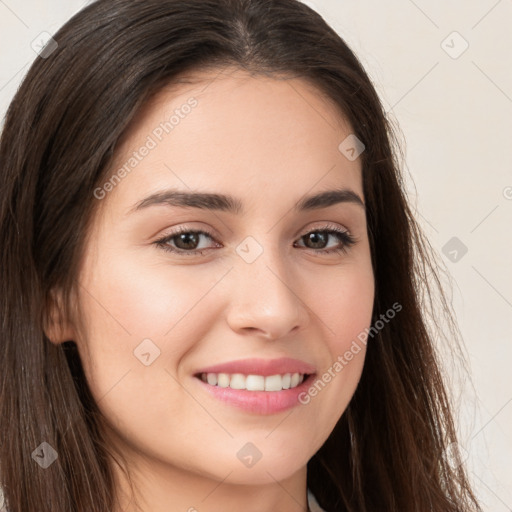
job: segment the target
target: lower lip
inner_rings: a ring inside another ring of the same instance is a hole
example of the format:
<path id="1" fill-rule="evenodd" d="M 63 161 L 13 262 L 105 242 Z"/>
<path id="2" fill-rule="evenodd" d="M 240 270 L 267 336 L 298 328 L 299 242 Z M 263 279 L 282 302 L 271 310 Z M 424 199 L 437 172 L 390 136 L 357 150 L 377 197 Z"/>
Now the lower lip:
<path id="1" fill-rule="evenodd" d="M 278 391 L 253 391 L 233 389 L 229 387 L 225 388 L 210 385 L 199 378 L 194 377 L 204 389 L 216 398 L 240 409 L 250 412 L 262 415 L 266 415 L 275 414 L 284 411 L 301 404 L 298 397 L 310 387 L 311 383 L 314 378 L 314 374 L 311 374 L 297 387 L 290 389 Z"/>

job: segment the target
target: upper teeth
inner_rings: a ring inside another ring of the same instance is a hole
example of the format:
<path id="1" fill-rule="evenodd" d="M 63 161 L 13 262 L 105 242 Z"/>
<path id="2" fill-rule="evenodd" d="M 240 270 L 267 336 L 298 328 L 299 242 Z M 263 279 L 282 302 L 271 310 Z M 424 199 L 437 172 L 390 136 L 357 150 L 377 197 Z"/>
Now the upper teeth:
<path id="1" fill-rule="evenodd" d="M 230 387 L 234 389 L 245 389 L 251 391 L 279 391 L 296 387 L 304 381 L 304 374 L 294 373 L 289 373 L 282 375 L 277 374 L 272 376 L 250 375 L 246 375 L 238 373 L 233 374 L 219 373 L 201 373 L 201 379 L 211 385 L 225 388 Z"/>

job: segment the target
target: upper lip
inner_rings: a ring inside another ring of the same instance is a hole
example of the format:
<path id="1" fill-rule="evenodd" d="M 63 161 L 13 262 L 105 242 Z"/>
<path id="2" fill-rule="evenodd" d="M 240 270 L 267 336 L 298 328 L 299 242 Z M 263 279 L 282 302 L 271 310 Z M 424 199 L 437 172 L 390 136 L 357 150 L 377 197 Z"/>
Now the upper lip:
<path id="1" fill-rule="evenodd" d="M 208 373 L 222 373 L 233 374 L 238 373 L 246 375 L 256 375 L 267 376 L 290 373 L 311 374 L 315 373 L 315 367 L 310 364 L 300 360 L 286 357 L 281 358 L 271 359 L 252 358 L 232 361 L 218 364 L 200 369 L 197 374 Z"/>

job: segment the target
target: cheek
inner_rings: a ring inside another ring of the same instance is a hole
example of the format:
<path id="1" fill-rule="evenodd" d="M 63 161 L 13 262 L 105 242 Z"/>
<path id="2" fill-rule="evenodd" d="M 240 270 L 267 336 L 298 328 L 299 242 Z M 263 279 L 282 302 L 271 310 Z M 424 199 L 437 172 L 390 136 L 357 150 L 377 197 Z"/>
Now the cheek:
<path id="1" fill-rule="evenodd" d="M 79 344 L 85 371 L 93 393 L 98 398 L 109 392 L 129 372 L 129 379 L 141 378 L 148 386 L 154 384 L 153 397 L 164 381 L 170 378 L 165 369 L 173 372 L 181 359 L 207 331 L 209 322 L 206 317 L 208 302 L 204 297 L 223 273 L 222 268 L 217 272 L 192 271 L 190 267 L 186 268 L 177 266 L 173 270 L 161 263 L 146 265 L 134 258 L 121 258 L 117 255 L 104 253 L 103 257 L 88 267 L 92 271 L 84 273 L 81 282 L 83 289 L 81 296 L 81 306 L 86 332 L 80 337 Z M 151 361 L 150 366 L 144 366 L 144 360 Z M 128 389 L 125 378 L 122 388 Z M 157 373 L 160 377 L 151 381 Z"/>
<path id="2" fill-rule="evenodd" d="M 315 277 L 315 287 L 317 291 L 310 299 L 315 306 L 324 328 L 326 343 L 333 359 L 350 348 L 351 342 L 355 339 L 370 326 L 372 316 L 375 290 L 373 272 L 369 261 L 364 259 L 351 266 L 341 267 L 337 273 L 326 274 L 323 278 Z"/>
<path id="3" fill-rule="evenodd" d="M 84 286 L 90 293 L 84 296 L 85 311 L 87 311 L 88 325 L 101 327 L 101 332 L 89 333 L 92 340 L 99 335 L 102 339 L 108 334 L 114 335 L 108 342 L 113 345 L 131 350 L 145 338 L 153 338 L 157 345 L 187 327 L 191 326 L 190 318 L 197 316 L 197 311 L 204 309 L 201 303 L 203 298 L 218 279 L 216 272 L 206 272 L 196 267 L 176 266 L 171 268 L 163 262 L 147 264 L 135 258 L 121 258 L 112 254 L 111 258 L 103 257 L 101 264 L 96 265 L 92 277 L 84 280 Z M 222 274 L 222 269 L 217 273 Z"/>
<path id="4" fill-rule="evenodd" d="M 161 264 L 147 265 L 113 256 L 102 258 L 101 264 L 96 264 L 92 272 L 83 276 L 83 288 L 88 291 L 82 294 L 81 305 L 86 331 L 80 339 L 79 349 L 89 387 L 100 409 L 118 434 L 123 434 L 125 442 L 145 437 L 150 432 L 147 450 L 151 449 L 150 437 L 165 438 L 170 429 L 180 438 L 188 433 L 180 431 L 193 425 L 199 429 L 205 426 L 186 417 L 189 412 L 197 417 L 204 413 L 181 389 L 174 376 L 181 360 L 207 332 L 212 323 L 208 318 L 208 301 L 203 298 L 224 273 L 223 269 L 208 273 L 177 266 L 173 269 Z M 220 435 L 212 425 L 212 431 Z"/>
<path id="5" fill-rule="evenodd" d="M 335 333 L 331 345 L 331 351 L 339 355 L 343 353 L 351 347 L 353 340 L 361 339 L 361 333 L 370 326 L 373 311 L 374 293 L 374 287 L 373 276 L 365 273 L 348 277 L 344 282 L 345 286 L 337 292 L 337 301 L 333 298 L 330 312 L 332 320 L 332 328 Z"/>
<path id="6" fill-rule="evenodd" d="M 354 266 L 350 271 L 346 268 L 341 269 L 335 278 L 333 274 L 323 279 L 315 279 L 317 286 L 317 292 L 309 297 L 318 308 L 314 309 L 321 321 L 325 345 L 318 350 L 325 350 L 324 365 L 319 371 L 308 391 L 299 399 L 310 412 L 306 418 L 311 432 L 315 432 L 316 446 L 321 446 L 347 407 L 355 391 L 363 370 L 366 351 L 366 334 L 371 324 L 374 296 L 374 282 L 373 273 L 370 265 L 361 265 L 356 271 Z"/>

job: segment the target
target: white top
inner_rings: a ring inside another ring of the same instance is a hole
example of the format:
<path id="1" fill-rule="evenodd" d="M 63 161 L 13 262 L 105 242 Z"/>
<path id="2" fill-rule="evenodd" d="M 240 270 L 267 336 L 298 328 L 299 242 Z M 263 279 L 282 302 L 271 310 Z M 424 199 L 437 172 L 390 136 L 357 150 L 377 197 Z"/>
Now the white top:
<path id="1" fill-rule="evenodd" d="M 0 512 L 8 512 L 6 506 L 5 508 L 5 503 L 3 491 L 1 487 L 0 488 Z"/>
<path id="2" fill-rule="evenodd" d="M 307 492 L 308 504 L 309 508 L 311 512 L 325 512 L 325 510 L 319 506 L 319 505 L 311 490 L 308 488 Z"/>

